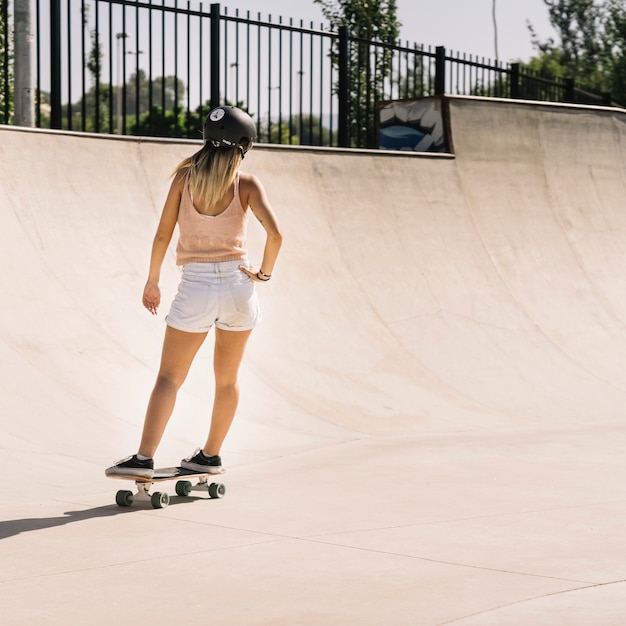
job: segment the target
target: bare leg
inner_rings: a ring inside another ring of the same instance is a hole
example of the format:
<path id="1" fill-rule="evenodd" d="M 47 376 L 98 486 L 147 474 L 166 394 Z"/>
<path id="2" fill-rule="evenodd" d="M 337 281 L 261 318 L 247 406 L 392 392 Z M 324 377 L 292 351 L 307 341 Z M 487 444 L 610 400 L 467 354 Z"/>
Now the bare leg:
<path id="1" fill-rule="evenodd" d="M 222 445 L 234 418 L 239 399 L 238 373 L 243 357 L 246 345 L 252 331 L 228 331 L 216 329 L 214 360 L 215 384 L 215 392 L 213 410 L 209 435 L 203 450 L 205 454 L 211 456 L 219 454 Z"/>
<path id="2" fill-rule="evenodd" d="M 160 367 L 156 382 L 150 398 L 145 418 L 139 454 L 153 458 L 155 454 L 175 405 L 177 393 L 186 378 L 194 358 L 206 337 L 208 333 L 187 333 L 167 326 L 164 340 Z"/>

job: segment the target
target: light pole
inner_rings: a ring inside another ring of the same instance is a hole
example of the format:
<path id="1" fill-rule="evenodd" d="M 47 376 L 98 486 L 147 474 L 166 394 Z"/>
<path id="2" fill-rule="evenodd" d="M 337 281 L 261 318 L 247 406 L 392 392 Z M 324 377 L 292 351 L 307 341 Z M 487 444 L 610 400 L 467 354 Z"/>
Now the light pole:
<path id="1" fill-rule="evenodd" d="M 122 39 L 127 39 L 129 36 L 126 32 L 116 33 L 117 45 L 117 83 L 116 106 L 117 128 L 117 134 L 122 134 L 122 95 L 123 87 L 121 79 L 122 71 L 122 60 L 123 56 L 122 51 Z"/>
<path id="2" fill-rule="evenodd" d="M 495 56 L 496 66 L 499 60 L 498 41 L 497 17 L 496 14 L 496 0 L 492 0 L 492 15 L 494 31 Z"/>

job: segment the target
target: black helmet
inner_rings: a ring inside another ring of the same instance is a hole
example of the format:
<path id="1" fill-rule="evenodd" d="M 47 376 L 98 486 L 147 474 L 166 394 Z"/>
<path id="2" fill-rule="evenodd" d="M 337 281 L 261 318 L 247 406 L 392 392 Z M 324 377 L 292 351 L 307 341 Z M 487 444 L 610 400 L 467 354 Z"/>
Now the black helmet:
<path id="1" fill-rule="evenodd" d="M 203 138 L 205 142 L 210 142 L 216 147 L 238 147 L 244 155 L 252 146 L 253 141 L 256 137 L 256 126 L 248 114 L 237 107 L 224 105 L 211 110 L 205 120 L 203 130 Z"/>

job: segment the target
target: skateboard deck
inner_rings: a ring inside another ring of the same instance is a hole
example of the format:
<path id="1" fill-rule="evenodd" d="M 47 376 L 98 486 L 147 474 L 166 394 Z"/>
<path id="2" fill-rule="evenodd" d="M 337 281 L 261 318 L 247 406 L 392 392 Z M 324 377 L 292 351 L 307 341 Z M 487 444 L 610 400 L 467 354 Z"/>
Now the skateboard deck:
<path id="1" fill-rule="evenodd" d="M 168 506 L 170 500 L 168 492 L 157 491 L 150 493 L 153 483 L 176 480 L 175 490 L 178 496 L 188 496 L 192 490 L 207 491 L 210 499 L 221 498 L 225 495 L 225 484 L 208 481 L 217 474 L 202 473 L 180 467 L 155 468 L 153 477 L 149 479 L 131 475 L 109 475 L 108 478 L 134 481 L 137 489 L 136 494 L 129 490 L 119 490 L 116 495 L 117 506 L 128 507 L 137 502 L 150 502 L 154 508 L 164 508 Z M 190 479 L 198 480 L 195 484 Z"/>

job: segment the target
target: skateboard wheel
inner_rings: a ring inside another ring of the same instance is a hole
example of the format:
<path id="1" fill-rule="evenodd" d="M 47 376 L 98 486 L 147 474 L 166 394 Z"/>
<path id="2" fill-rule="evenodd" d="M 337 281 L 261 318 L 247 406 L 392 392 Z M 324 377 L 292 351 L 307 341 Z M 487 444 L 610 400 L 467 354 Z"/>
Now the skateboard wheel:
<path id="1" fill-rule="evenodd" d="M 208 488 L 210 498 L 221 498 L 225 496 L 226 489 L 224 484 L 215 483 L 211 483 Z"/>
<path id="2" fill-rule="evenodd" d="M 121 507 L 127 507 L 131 506 L 133 498 L 132 499 L 133 494 L 131 491 L 125 490 L 121 490 L 116 493 L 116 504 Z"/>
<path id="3" fill-rule="evenodd" d="M 166 508 L 169 503 L 169 495 L 165 492 L 155 492 L 151 497 L 151 503 L 154 508 Z"/>
<path id="4" fill-rule="evenodd" d="M 193 484 L 189 481 L 178 481 L 175 486 L 175 490 L 178 496 L 188 496 L 190 492 Z"/>

